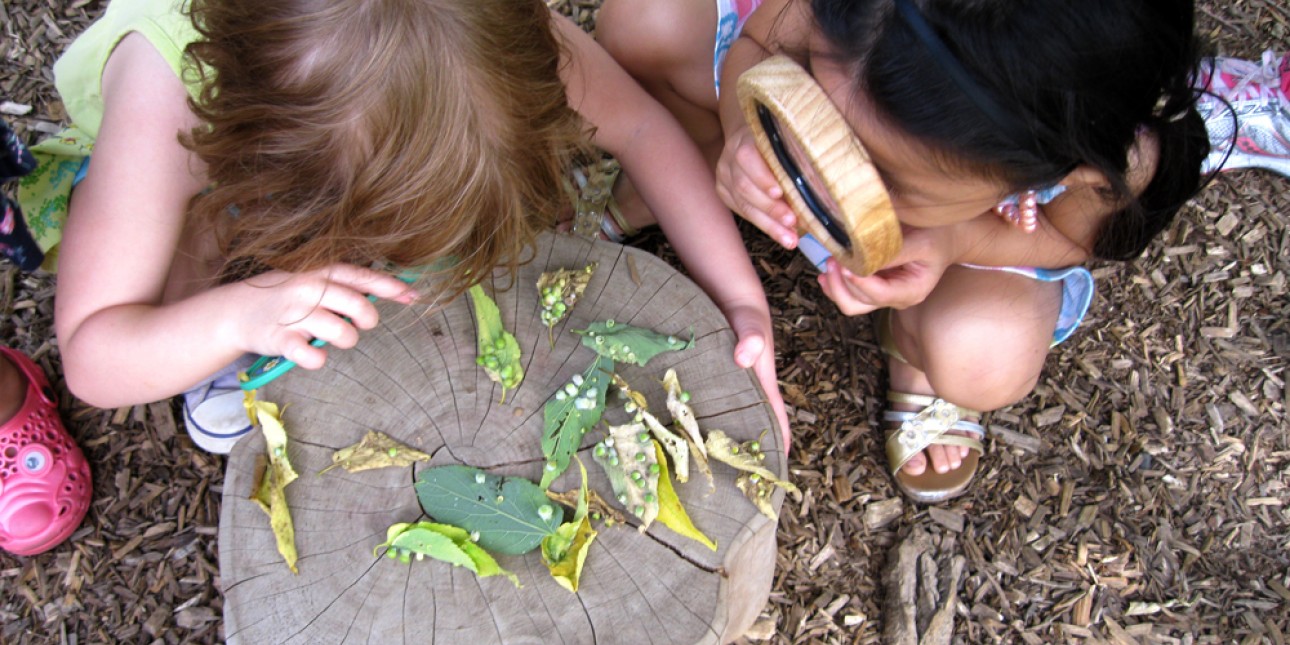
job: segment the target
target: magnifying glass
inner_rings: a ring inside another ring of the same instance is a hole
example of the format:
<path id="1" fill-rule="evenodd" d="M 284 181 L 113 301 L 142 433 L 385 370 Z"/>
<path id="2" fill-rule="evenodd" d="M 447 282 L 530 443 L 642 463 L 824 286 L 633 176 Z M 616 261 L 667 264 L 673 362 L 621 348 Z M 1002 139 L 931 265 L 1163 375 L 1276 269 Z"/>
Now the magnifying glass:
<path id="1" fill-rule="evenodd" d="M 737 86 L 739 99 L 760 153 L 771 168 L 796 216 L 801 249 L 819 268 L 830 254 L 856 275 L 868 276 L 883 267 L 899 252 L 902 242 L 900 227 L 885 188 L 868 154 L 836 107 L 808 72 L 787 57 L 778 54 L 756 65 L 740 76 Z"/>

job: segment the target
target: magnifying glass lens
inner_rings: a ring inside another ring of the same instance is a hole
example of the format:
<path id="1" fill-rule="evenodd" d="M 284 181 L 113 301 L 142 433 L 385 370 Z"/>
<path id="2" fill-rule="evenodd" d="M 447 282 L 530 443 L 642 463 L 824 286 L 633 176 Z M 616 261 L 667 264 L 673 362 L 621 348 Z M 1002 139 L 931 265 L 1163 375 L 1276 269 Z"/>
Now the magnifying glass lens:
<path id="1" fill-rule="evenodd" d="M 792 131 L 780 127 L 778 119 L 763 105 L 759 103 L 757 109 L 759 120 L 775 154 L 776 159 L 802 199 L 809 213 L 799 213 L 799 216 L 811 216 L 817 219 L 837 244 L 847 250 L 851 250 L 851 240 L 835 214 L 841 211 L 807 154 L 804 147 L 794 136 L 783 134 Z"/>

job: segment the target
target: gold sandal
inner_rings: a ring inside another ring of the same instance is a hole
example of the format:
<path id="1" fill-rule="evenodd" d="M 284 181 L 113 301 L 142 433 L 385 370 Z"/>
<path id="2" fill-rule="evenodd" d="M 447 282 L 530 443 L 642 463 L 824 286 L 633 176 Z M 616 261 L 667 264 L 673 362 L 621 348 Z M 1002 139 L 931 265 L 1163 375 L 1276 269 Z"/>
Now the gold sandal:
<path id="1" fill-rule="evenodd" d="M 917 406 L 922 409 L 918 412 L 889 410 L 884 413 L 884 422 L 894 424 L 887 432 L 885 445 L 889 465 L 897 488 L 914 501 L 922 503 L 935 503 L 947 500 L 964 493 L 974 476 L 983 451 L 984 429 L 980 424 L 965 418 L 980 419 L 981 412 L 958 406 L 937 397 L 889 391 L 887 397 L 890 402 Z M 929 462 L 921 475 L 912 475 L 901 470 L 910 459 L 932 444 L 966 446 L 970 451 L 958 469 L 938 474 Z M 875 324 L 881 351 L 898 361 L 909 363 L 899 351 L 893 339 L 891 309 L 879 310 Z M 964 434 L 949 434 L 950 430 Z"/>
<path id="2" fill-rule="evenodd" d="M 887 397 L 890 402 L 909 404 L 921 407 L 919 412 L 890 410 L 884 413 L 884 422 L 895 424 L 887 433 L 885 446 L 890 469 L 897 488 L 917 503 L 934 503 L 944 501 L 962 494 L 973 479 L 983 450 L 984 429 L 979 423 L 968 421 L 965 417 L 980 418 L 980 412 L 955 405 L 936 397 L 889 391 Z M 923 473 L 914 476 L 901 469 L 912 458 L 933 444 L 968 447 L 970 451 L 959 468 L 943 473 L 936 472 L 929 461 Z M 963 434 L 949 434 L 952 430 Z"/>
<path id="3" fill-rule="evenodd" d="M 577 186 L 576 190 L 566 181 L 566 190 L 572 194 L 575 207 L 575 213 L 571 230 L 574 235 L 590 239 L 600 238 L 620 244 L 640 233 L 637 229 L 630 226 L 621 212 L 612 192 L 620 171 L 618 163 L 611 159 L 604 159 L 586 168 L 574 168 L 572 174 Z"/>

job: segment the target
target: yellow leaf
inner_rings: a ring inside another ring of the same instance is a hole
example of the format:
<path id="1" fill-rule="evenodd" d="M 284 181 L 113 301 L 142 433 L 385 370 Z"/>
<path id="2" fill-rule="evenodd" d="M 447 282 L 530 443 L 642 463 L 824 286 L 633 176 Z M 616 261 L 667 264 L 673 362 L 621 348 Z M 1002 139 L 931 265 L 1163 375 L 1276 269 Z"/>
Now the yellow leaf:
<path id="1" fill-rule="evenodd" d="M 322 474 L 338 466 L 351 473 L 387 467 L 406 467 L 415 462 L 429 461 L 430 456 L 407 446 L 379 432 L 369 430 L 361 441 L 348 447 L 337 450 L 332 457 L 332 464 L 318 474 Z"/>
<path id="2" fill-rule="evenodd" d="M 700 542 L 715 552 L 718 548 L 716 543 L 709 538 L 695 527 L 681 503 L 672 486 L 668 475 L 667 464 L 660 445 L 654 441 L 654 446 L 661 471 L 659 475 L 658 486 L 659 513 L 656 519 L 680 535 Z"/>
<path id="3" fill-rule="evenodd" d="M 279 552 L 293 573 L 298 573 L 296 565 L 298 556 L 294 542 L 294 529 L 285 495 L 285 487 L 298 477 L 289 460 L 287 452 L 287 438 L 285 428 L 281 421 L 278 406 L 273 403 L 256 400 L 254 391 L 248 391 L 245 401 L 249 417 L 260 427 L 266 442 L 268 462 L 263 474 L 257 477 L 251 498 L 268 514 Z"/>
<path id="4" fill-rule="evenodd" d="M 588 550 L 598 533 L 592 528 L 589 517 L 584 516 L 579 524 L 572 543 L 562 559 L 556 562 L 547 564 L 551 574 L 557 583 L 571 592 L 576 593 Z"/>
<path id="5" fill-rule="evenodd" d="M 571 592 L 576 593 L 588 550 L 598 533 L 592 527 L 588 514 L 589 507 L 586 469 L 582 462 L 578 459 L 582 480 L 573 520 L 558 527 L 556 533 L 547 536 L 542 542 L 542 558 L 556 582 Z"/>

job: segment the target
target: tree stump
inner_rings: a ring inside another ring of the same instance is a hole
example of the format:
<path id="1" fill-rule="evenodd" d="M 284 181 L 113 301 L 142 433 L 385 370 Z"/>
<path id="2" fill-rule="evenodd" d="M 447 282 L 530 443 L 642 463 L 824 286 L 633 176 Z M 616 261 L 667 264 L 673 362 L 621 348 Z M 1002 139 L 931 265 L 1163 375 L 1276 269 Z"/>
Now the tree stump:
<path id="1" fill-rule="evenodd" d="M 787 475 L 781 437 L 755 376 L 732 363 L 734 335 L 723 315 L 697 286 L 657 258 L 636 249 L 545 233 L 513 286 L 502 276 L 484 282 L 522 348 L 525 380 L 500 404 L 501 389 L 476 366 L 476 325 L 466 296 L 441 309 L 381 303 L 382 324 L 351 350 L 332 350 L 326 368 L 315 372 L 295 369 L 259 391 L 260 398 L 283 405 L 291 459 L 301 477 L 285 489 L 295 526 L 299 575 L 293 575 L 278 555 L 267 517 L 250 499 L 255 458 L 265 450 L 258 432 L 237 445 L 228 459 L 218 540 L 226 638 L 231 643 L 443 642 L 448 643 L 715 643 L 732 641 L 751 625 L 768 598 L 776 557 L 775 527 L 734 486 L 735 470 L 714 461 L 715 493 L 698 472 L 676 490 L 696 526 L 719 544 L 716 553 L 655 523 L 642 535 L 634 524 L 603 527 L 589 551 L 578 594 L 570 593 L 553 582 L 537 551 L 521 556 L 498 556 L 499 564 L 517 574 L 524 587 L 518 590 L 502 577 L 479 579 L 467 570 L 429 559 L 407 565 L 373 553 L 391 524 L 425 519 L 413 486 L 418 466 L 347 473 L 338 468 L 321 475 L 335 450 L 358 442 L 368 430 L 376 430 L 434 456 L 429 465 L 462 464 L 539 481 L 544 462 L 540 448 L 544 404 L 558 388 L 590 365 L 595 355 L 570 331 L 607 318 L 697 340 L 694 348 L 659 355 L 646 368 L 619 364 L 619 373 L 650 398 L 651 410 L 668 421 L 660 379 L 667 368 L 674 366 L 704 429 L 721 429 L 740 442 L 760 437 L 770 471 Z M 542 271 L 582 267 L 592 261 L 599 263 L 589 286 L 569 318 L 556 327 L 554 349 L 538 316 L 537 278 Z M 579 454 L 588 467 L 590 487 L 612 501 L 610 484 L 588 453 L 600 430 L 586 435 Z M 579 486 L 574 465 L 551 488 L 563 492 Z M 620 423 L 627 419 L 612 392 L 605 420 Z"/>

